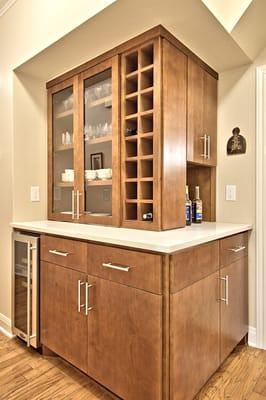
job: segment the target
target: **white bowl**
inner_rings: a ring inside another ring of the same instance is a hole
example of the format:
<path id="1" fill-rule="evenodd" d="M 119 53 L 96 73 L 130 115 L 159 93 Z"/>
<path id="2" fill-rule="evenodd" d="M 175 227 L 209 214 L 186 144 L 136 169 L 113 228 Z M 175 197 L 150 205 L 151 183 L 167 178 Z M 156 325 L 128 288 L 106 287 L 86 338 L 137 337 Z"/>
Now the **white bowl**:
<path id="1" fill-rule="evenodd" d="M 96 179 L 97 175 L 96 170 L 85 170 L 85 178 L 88 180 L 92 180 Z"/>
<path id="2" fill-rule="evenodd" d="M 112 177 L 112 169 L 110 168 L 106 168 L 108 169 L 100 169 L 96 170 L 97 172 L 97 178 L 100 179 L 111 179 Z"/>

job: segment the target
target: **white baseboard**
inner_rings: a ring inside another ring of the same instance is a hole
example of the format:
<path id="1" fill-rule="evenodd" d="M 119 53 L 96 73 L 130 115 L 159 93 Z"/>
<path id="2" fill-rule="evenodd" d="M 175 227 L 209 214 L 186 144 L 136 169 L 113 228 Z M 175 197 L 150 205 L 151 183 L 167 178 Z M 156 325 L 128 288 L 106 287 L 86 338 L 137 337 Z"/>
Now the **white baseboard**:
<path id="1" fill-rule="evenodd" d="M 7 317 L 4 315 L 0 313 L 0 332 L 1 332 L 7 336 L 11 338 L 13 337 L 12 331 L 11 328 L 11 320 Z"/>
<path id="2" fill-rule="evenodd" d="M 249 326 L 248 337 L 248 342 L 249 346 L 253 347 L 257 347 L 256 332 L 256 328 L 251 326 Z"/>

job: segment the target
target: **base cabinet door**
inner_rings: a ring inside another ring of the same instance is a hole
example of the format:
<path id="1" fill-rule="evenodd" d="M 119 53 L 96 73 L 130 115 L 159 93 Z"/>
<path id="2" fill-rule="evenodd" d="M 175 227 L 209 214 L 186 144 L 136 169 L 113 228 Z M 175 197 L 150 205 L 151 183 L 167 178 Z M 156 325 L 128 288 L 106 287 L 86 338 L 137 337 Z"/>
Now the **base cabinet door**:
<path id="1" fill-rule="evenodd" d="M 93 285 L 89 292 L 89 308 L 91 307 L 88 318 L 88 375 L 121 397 L 126 400 L 158 400 L 162 398 L 162 297 L 137 289 L 103 279 L 89 276 L 88 282 Z"/>
<path id="2" fill-rule="evenodd" d="M 41 297 L 41 343 L 77 367 L 85 372 L 87 371 L 87 319 L 83 305 L 85 302 L 85 287 L 86 275 L 80 273 L 73 270 L 45 262 L 41 262 L 41 273 L 40 277 Z M 80 312 L 78 308 L 79 304 L 81 305 Z M 80 285 L 80 298 L 79 295 L 79 283 Z"/>
<path id="3" fill-rule="evenodd" d="M 174 294 L 170 295 L 170 347 L 170 383 L 171 400 L 192 400 L 200 389 L 219 366 L 219 287 L 218 283 L 219 275 L 218 271 Z"/>
<path id="4" fill-rule="evenodd" d="M 248 332 L 248 257 L 244 257 L 223 268 L 220 273 L 221 285 L 221 363 L 228 356 L 235 347 Z"/>

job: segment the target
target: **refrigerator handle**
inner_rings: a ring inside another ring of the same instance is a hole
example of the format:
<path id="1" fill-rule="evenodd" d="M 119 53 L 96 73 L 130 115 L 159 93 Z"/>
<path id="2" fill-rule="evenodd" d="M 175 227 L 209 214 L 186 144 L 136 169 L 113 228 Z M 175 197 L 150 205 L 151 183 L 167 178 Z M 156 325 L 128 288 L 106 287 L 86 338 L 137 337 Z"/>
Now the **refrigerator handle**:
<path id="1" fill-rule="evenodd" d="M 32 323 L 31 316 L 32 298 L 31 293 L 31 268 L 32 262 L 31 264 L 32 254 L 32 250 L 34 250 L 38 248 L 36 246 L 32 246 L 30 240 L 27 244 L 27 346 L 30 347 L 31 333 L 31 327 Z"/>

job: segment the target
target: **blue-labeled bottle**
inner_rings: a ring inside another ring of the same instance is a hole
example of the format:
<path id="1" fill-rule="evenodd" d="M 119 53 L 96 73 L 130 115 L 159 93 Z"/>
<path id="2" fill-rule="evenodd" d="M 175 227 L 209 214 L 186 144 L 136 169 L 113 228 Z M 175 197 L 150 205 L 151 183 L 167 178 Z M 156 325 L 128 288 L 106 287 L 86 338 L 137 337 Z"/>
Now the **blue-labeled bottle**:
<path id="1" fill-rule="evenodd" d="M 192 203 L 190 199 L 189 198 L 189 193 L 188 186 L 186 186 L 186 225 L 189 226 L 191 225 L 192 221 Z"/>
<path id="2" fill-rule="evenodd" d="M 195 189 L 195 198 L 192 203 L 192 219 L 193 223 L 201 223 L 203 215 L 202 214 L 202 200 L 200 199 L 199 186 L 196 186 Z"/>

